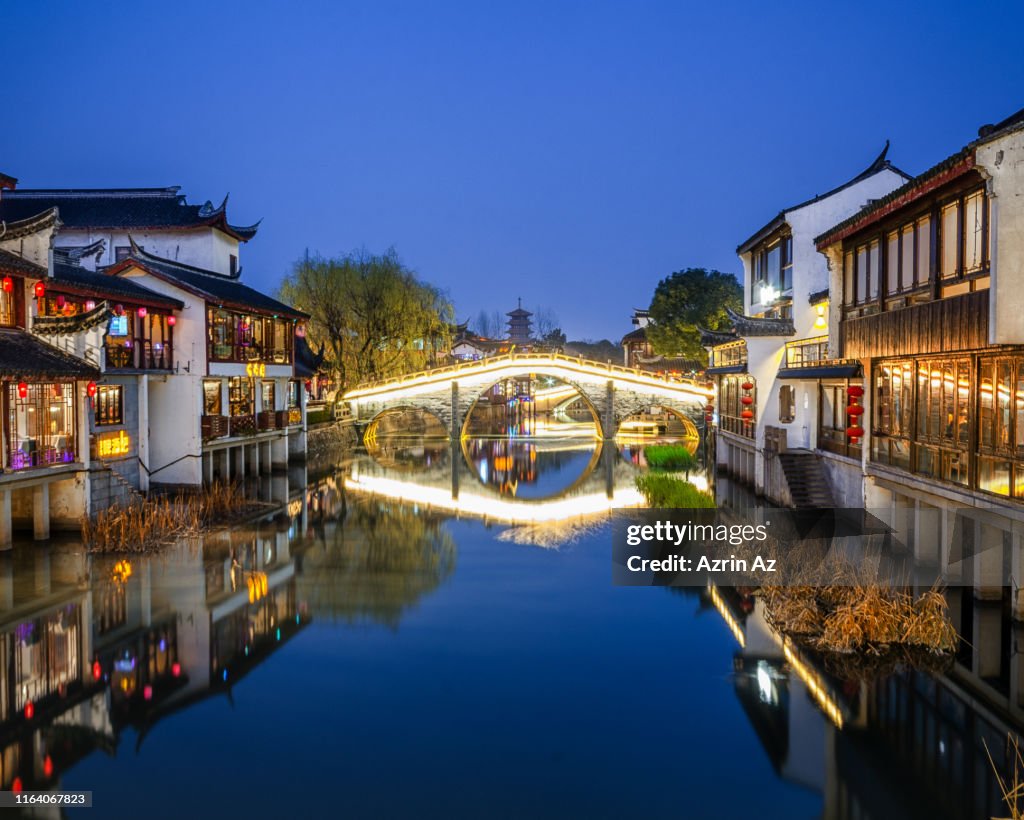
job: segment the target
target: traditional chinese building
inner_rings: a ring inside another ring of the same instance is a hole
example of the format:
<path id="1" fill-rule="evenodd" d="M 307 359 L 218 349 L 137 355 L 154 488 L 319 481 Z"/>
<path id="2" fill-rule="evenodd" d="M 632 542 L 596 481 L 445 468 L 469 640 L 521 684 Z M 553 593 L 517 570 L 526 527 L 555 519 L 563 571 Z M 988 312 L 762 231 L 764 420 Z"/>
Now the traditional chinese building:
<path id="1" fill-rule="evenodd" d="M 892 191 L 910 178 L 887 161 L 887 147 L 864 171 L 827 192 L 785 208 L 736 247 L 744 269 L 744 314 L 730 312 L 731 330 L 702 333 L 702 341 L 711 353 L 707 371 L 717 383 L 717 462 L 720 467 L 779 503 L 825 506 L 859 496 L 860 472 L 857 447 L 846 439 L 845 399 L 848 380 L 860 378 L 858 364 L 834 359 L 828 350 L 829 280 L 826 262 L 816 250 L 814 238 L 826 227 Z"/>
<path id="2" fill-rule="evenodd" d="M 522 308 L 521 303 L 521 299 L 519 299 L 517 308 L 505 314 L 509 317 L 508 324 L 508 340 L 514 344 L 521 345 L 525 345 L 530 343 L 532 338 L 532 313 Z"/>
<path id="3" fill-rule="evenodd" d="M 979 129 L 980 137 L 903 186 L 822 233 L 816 240 L 831 269 L 830 289 L 838 308 L 831 318 L 833 355 L 861 361 L 867 387 L 851 428 L 864 451 L 864 503 L 871 509 L 890 510 L 893 524 L 927 559 L 951 565 L 950 544 L 966 545 L 961 566 L 952 570 L 973 578 L 976 596 L 1006 596 L 1004 565 L 1018 578 L 1020 549 L 1016 535 L 1024 508 L 1024 284 L 1019 262 L 1024 256 L 1024 119 L 1023 110 L 1000 123 Z M 1014 612 L 1021 614 L 1021 601 L 1013 600 Z"/>

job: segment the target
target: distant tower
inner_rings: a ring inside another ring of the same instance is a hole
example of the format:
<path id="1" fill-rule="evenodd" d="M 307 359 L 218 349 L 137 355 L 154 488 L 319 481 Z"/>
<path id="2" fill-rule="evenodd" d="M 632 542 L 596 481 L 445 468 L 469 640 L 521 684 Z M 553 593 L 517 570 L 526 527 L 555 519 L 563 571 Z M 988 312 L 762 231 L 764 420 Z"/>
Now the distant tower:
<path id="1" fill-rule="evenodd" d="M 528 311 L 523 309 L 521 305 L 521 298 L 518 298 L 518 308 L 506 314 L 509 318 L 508 323 L 508 340 L 516 344 L 526 344 L 530 342 L 532 337 L 532 323 L 530 318 L 533 314 Z"/>

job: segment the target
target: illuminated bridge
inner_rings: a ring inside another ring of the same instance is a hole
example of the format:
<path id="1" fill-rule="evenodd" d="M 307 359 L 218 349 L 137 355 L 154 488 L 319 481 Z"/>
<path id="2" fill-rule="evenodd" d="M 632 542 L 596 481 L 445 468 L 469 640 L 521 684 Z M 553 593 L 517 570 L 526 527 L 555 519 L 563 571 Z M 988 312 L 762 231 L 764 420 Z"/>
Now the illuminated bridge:
<path id="1" fill-rule="evenodd" d="M 469 416 L 478 399 L 487 389 L 504 380 L 528 377 L 552 377 L 573 386 L 592 412 L 598 436 L 604 439 L 614 438 L 623 420 L 656 406 L 686 419 L 699 414 L 703 405 L 714 394 L 711 388 L 689 380 L 671 380 L 643 371 L 560 354 L 518 354 L 514 353 L 425 371 L 387 380 L 359 385 L 343 395 L 357 424 L 364 428 L 381 415 L 397 410 L 418 409 L 429 412 L 443 423 L 454 439 L 463 436 Z"/>

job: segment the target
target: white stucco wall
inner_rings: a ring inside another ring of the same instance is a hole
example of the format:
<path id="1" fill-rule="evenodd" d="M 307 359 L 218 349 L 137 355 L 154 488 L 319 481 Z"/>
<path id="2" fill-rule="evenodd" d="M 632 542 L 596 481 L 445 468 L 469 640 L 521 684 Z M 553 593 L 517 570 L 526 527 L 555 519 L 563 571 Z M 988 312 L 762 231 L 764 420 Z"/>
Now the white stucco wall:
<path id="1" fill-rule="evenodd" d="M 225 274 L 230 271 L 230 254 L 240 258 L 238 241 L 214 228 L 187 230 L 131 231 L 131 238 L 147 252 L 171 260 Z M 89 267 L 110 265 L 115 262 L 116 248 L 130 246 L 128 231 L 61 228 L 55 243 L 56 247 L 74 247 L 87 245 L 98 240 L 104 240 L 106 246 L 102 255 L 83 260 L 83 265 Z"/>
<path id="2" fill-rule="evenodd" d="M 988 192 L 991 199 L 991 216 L 990 231 L 992 236 L 989 343 L 994 344 L 1021 344 L 1024 340 L 1024 235 L 1024 130 L 1017 130 L 978 147 L 976 153 L 977 169 L 988 178 Z"/>

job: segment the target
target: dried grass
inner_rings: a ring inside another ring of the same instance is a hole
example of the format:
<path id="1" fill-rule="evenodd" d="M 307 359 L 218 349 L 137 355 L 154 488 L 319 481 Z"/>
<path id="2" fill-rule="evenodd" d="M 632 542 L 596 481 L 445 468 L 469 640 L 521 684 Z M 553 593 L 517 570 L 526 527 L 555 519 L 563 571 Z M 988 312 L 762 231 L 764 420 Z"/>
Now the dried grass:
<path id="1" fill-rule="evenodd" d="M 1024 757 L 1021 752 L 1018 737 L 1008 732 L 1007 741 L 1007 750 L 1010 754 L 1012 766 L 1012 775 L 1005 775 L 1001 773 L 993 760 L 986 741 L 982 741 L 991 767 L 995 775 L 1003 800 L 1010 812 L 1008 818 L 993 818 L 993 820 L 1022 820 L 1024 816 L 1024 779 L 1020 776 L 1024 766 Z"/>
<path id="2" fill-rule="evenodd" d="M 265 505 L 248 497 L 238 483 L 217 482 L 199 493 L 179 493 L 173 496 L 135 497 L 127 505 L 115 505 L 81 521 L 81 538 L 90 552 L 144 552 L 184 536 L 197 534 L 205 529 L 251 512 Z"/>

